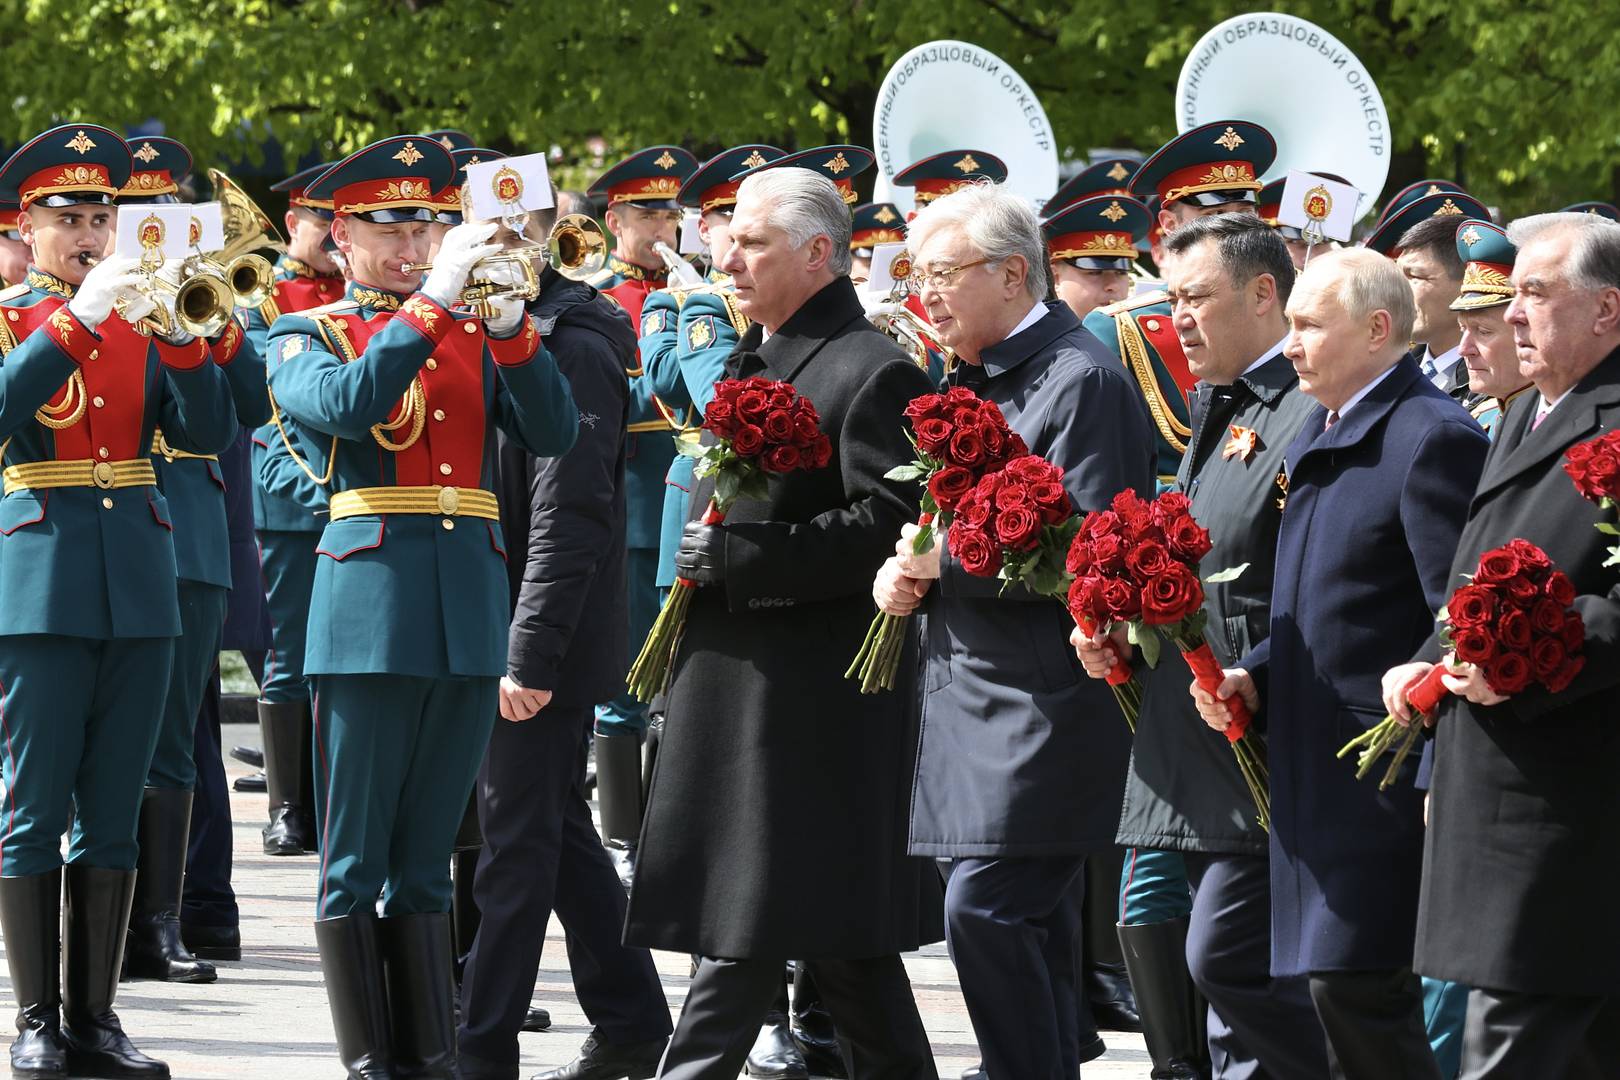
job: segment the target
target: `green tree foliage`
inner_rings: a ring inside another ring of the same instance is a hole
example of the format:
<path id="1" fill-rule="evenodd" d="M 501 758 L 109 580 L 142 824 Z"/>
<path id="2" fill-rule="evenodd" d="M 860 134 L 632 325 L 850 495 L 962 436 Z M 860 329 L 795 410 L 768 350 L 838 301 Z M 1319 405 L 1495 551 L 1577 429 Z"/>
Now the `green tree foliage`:
<path id="1" fill-rule="evenodd" d="M 969 40 L 999 54 L 1030 80 L 1065 146 L 1156 146 L 1174 132 L 1173 91 L 1182 60 L 1208 27 L 1251 6 L 1208 0 L 1167 3 L 1077 3 L 1042 0 L 301 0 L 0 0 L 6 61 L 0 83 L 10 110 L 0 122 L 0 138 L 13 143 L 54 122 L 80 117 L 123 126 L 157 118 L 204 161 L 254 158 L 271 132 L 293 156 L 314 149 L 333 154 L 400 131 L 454 125 L 502 148 L 561 147 L 568 160 L 591 168 L 586 140 L 600 136 L 608 156 L 658 140 L 684 143 L 700 153 L 750 139 L 795 147 L 842 139 L 870 145 L 872 102 L 890 64 L 912 46 L 941 36 Z M 1285 0 L 1261 5 L 1316 21 L 1350 45 L 1367 64 L 1389 105 L 1397 149 L 1390 185 L 1426 174 L 1452 175 L 1510 214 L 1620 194 L 1620 6 L 1541 0 Z"/>

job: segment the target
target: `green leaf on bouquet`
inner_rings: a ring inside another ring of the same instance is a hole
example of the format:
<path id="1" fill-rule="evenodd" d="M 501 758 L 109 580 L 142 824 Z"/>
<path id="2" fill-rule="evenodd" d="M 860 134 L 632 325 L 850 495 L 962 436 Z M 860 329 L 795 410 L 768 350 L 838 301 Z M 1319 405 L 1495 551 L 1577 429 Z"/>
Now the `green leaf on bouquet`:
<path id="1" fill-rule="evenodd" d="M 1606 522 L 1596 523 L 1595 528 L 1603 534 L 1614 536 L 1620 536 L 1620 527 Z"/>
<path id="2" fill-rule="evenodd" d="M 924 478 L 927 474 L 923 467 L 914 462 L 909 464 L 895 467 L 884 474 L 884 478 L 893 481 L 914 481 Z"/>
<path id="3" fill-rule="evenodd" d="M 1443 605 L 1436 614 L 1435 621 L 1439 623 L 1445 623 L 1449 622 L 1448 606 Z"/>
<path id="4" fill-rule="evenodd" d="M 1204 578 L 1205 583 L 1211 584 L 1226 583 L 1237 579 L 1247 570 L 1251 563 L 1247 563 L 1221 570 L 1211 574 Z"/>
<path id="5" fill-rule="evenodd" d="M 1133 621 L 1128 624 L 1128 640 L 1140 650 L 1144 661 L 1149 668 L 1156 668 L 1162 647 L 1161 638 L 1157 631 L 1137 621 Z"/>
<path id="6" fill-rule="evenodd" d="M 933 524 L 922 525 L 912 539 L 912 550 L 914 554 L 923 554 L 931 548 L 935 534 Z"/>
<path id="7" fill-rule="evenodd" d="M 700 443 L 697 431 L 679 433 L 675 438 L 675 444 L 678 454 L 685 457 L 702 458 L 708 449 Z"/>
<path id="8" fill-rule="evenodd" d="M 759 501 L 766 501 L 769 497 L 769 488 L 768 477 L 761 471 L 748 470 L 740 479 L 738 487 L 738 497 Z"/>
<path id="9" fill-rule="evenodd" d="M 730 506 L 735 502 L 740 490 L 740 479 L 735 470 L 729 469 L 717 469 L 717 474 L 715 480 L 715 498 L 722 506 Z"/>
<path id="10" fill-rule="evenodd" d="M 1608 549 L 1611 553 L 1610 558 L 1602 564 L 1603 567 L 1620 566 L 1620 547 Z"/>

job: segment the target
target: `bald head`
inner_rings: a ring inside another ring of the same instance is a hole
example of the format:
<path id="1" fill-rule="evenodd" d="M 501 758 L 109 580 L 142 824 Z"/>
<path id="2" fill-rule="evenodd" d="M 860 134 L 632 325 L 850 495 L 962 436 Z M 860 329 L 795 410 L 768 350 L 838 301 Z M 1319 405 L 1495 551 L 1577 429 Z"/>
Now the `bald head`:
<path id="1" fill-rule="evenodd" d="M 1394 263 L 1382 255 L 1365 248 L 1348 248 L 1315 255 L 1297 279 L 1287 307 L 1291 333 L 1285 350 L 1300 377 L 1302 390 L 1334 411 L 1400 359 L 1407 348 L 1415 316 L 1415 304 L 1409 287 Z"/>

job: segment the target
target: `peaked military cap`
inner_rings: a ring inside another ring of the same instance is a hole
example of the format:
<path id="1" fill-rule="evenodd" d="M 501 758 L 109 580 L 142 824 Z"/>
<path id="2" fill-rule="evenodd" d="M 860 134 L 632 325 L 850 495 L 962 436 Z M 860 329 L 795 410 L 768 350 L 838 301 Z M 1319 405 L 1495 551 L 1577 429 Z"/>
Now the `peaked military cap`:
<path id="1" fill-rule="evenodd" d="M 1097 195 L 1131 195 L 1130 183 L 1140 163 L 1127 158 L 1108 158 L 1090 165 L 1063 183 L 1041 209 L 1041 216 L 1049 218 L 1076 202 Z"/>
<path id="2" fill-rule="evenodd" d="M 1157 193 L 1165 206 L 1182 199 L 1195 206 L 1216 206 L 1237 202 L 1253 202 L 1261 185 L 1259 178 L 1276 160 L 1275 138 L 1262 126 L 1243 120 L 1225 120 L 1202 125 L 1177 136 L 1146 160 L 1131 179 L 1131 193 L 1143 198 Z"/>
<path id="3" fill-rule="evenodd" d="M 1417 181 L 1404 187 L 1386 203 L 1375 223 L 1375 227 L 1419 198 L 1444 192 L 1464 192 L 1462 186 L 1451 180 L 1440 178 L 1430 178 Z"/>
<path id="4" fill-rule="evenodd" d="M 871 168 L 875 161 L 875 155 L 869 150 L 849 144 L 833 144 L 790 153 L 761 165 L 754 166 L 736 174 L 733 178 L 739 182 L 749 174 L 767 169 L 783 167 L 800 167 L 819 172 L 831 180 L 839 190 L 846 204 L 853 206 L 858 197 L 854 189 L 853 178 Z"/>
<path id="5" fill-rule="evenodd" d="M 887 202 L 874 202 L 855 206 L 852 216 L 851 250 L 868 252 L 878 244 L 904 241 L 906 236 L 904 216 L 895 204 Z"/>
<path id="6" fill-rule="evenodd" d="M 465 218 L 461 196 L 462 189 L 467 182 L 467 167 L 482 162 L 496 160 L 508 157 L 504 152 L 482 147 L 467 147 L 453 150 L 451 156 L 455 164 L 455 173 L 453 179 L 440 193 L 440 206 L 436 213 L 436 221 L 451 225 L 461 224 Z"/>
<path id="7" fill-rule="evenodd" d="M 351 215 L 374 222 L 431 221 L 438 207 L 440 194 L 456 174 L 453 156 L 433 138 L 425 135 L 400 135 L 380 140 L 342 159 L 309 183 L 304 196 L 315 202 L 332 202 L 335 214 Z"/>
<path id="8" fill-rule="evenodd" d="M 999 157 L 982 150 L 956 149 L 928 156 L 908 166 L 895 175 L 893 183 L 914 188 L 916 203 L 919 207 L 979 180 L 989 180 L 996 183 L 1004 182 L 1009 174 L 1006 165 Z"/>
<path id="9" fill-rule="evenodd" d="M 189 176 L 193 167 L 193 157 L 189 150 L 177 140 L 160 136 L 143 136 L 127 143 L 132 159 L 132 173 L 118 194 L 118 200 L 136 202 L 175 201 L 180 186 Z"/>
<path id="10" fill-rule="evenodd" d="M 57 207 L 86 203 L 108 204 L 128 181 L 133 164 L 127 144 L 117 133 L 103 126 L 88 124 L 68 124 L 53 128 L 25 142 L 0 168 L 0 200 L 15 202 L 24 211 L 34 204 Z"/>
<path id="11" fill-rule="evenodd" d="M 784 156 L 785 151 L 766 144 L 748 144 L 723 151 L 706 161 L 689 176 L 681 187 L 677 200 L 683 207 L 696 207 L 703 213 L 735 205 L 736 192 L 740 183 L 739 174 L 767 164 Z"/>
<path id="12" fill-rule="evenodd" d="M 1079 268 L 1089 270 L 1128 270 L 1140 247 L 1146 243 L 1152 219 L 1141 202 L 1129 196 L 1101 195 L 1083 199 L 1063 209 L 1043 222 L 1042 229 L 1048 244 L 1050 260 L 1069 261 Z"/>
<path id="13" fill-rule="evenodd" d="M 1433 194 L 1425 194 L 1403 206 L 1379 222 L 1363 242 L 1364 246 L 1392 258 L 1400 254 L 1399 241 L 1409 228 L 1428 218 L 1439 216 L 1455 216 L 1460 222 L 1464 217 L 1488 221 L 1491 217 L 1486 207 L 1471 196 L 1459 191 L 1441 191 Z"/>
<path id="14" fill-rule="evenodd" d="M 698 168 L 696 160 L 687 150 L 671 145 L 659 145 L 637 151 L 614 165 L 599 177 L 587 190 L 587 194 L 606 197 L 607 204 L 630 203 L 649 209 L 679 209 L 677 198 L 684 183 Z"/>
<path id="15" fill-rule="evenodd" d="M 1514 291 L 1510 278 L 1517 251 L 1502 228 L 1488 221 L 1469 218 L 1459 224 L 1456 240 L 1457 251 L 1465 264 L 1464 275 L 1459 296 L 1450 305 L 1451 310 L 1474 310 L 1504 305 L 1511 301 Z"/>
<path id="16" fill-rule="evenodd" d="M 307 189 L 312 182 L 330 168 L 336 162 L 325 162 L 302 170 L 287 178 L 269 186 L 270 191 L 288 194 L 289 205 L 302 207 L 328 219 L 332 217 L 332 200 L 313 200 L 308 197 Z"/>
<path id="17" fill-rule="evenodd" d="M 446 128 L 433 130 L 426 133 L 428 137 L 437 141 L 448 151 L 454 152 L 459 150 L 477 147 L 477 142 L 468 134 L 459 130 Z"/>
<path id="18" fill-rule="evenodd" d="M 1564 208 L 1561 212 L 1587 213 L 1606 218 L 1610 220 L 1620 222 L 1620 209 L 1609 203 L 1598 201 L 1587 201 L 1574 204 Z"/>

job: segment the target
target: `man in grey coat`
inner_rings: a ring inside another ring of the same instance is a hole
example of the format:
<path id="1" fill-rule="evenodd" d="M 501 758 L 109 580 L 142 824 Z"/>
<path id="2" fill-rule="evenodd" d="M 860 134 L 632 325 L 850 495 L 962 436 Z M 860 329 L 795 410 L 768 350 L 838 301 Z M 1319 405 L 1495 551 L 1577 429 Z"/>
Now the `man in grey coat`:
<path id="1" fill-rule="evenodd" d="M 1072 1080 L 1080 1065 L 1075 978 L 1077 912 L 1070 896 L 1086 855 L 1112 845 L 1128 748 L 1128 733 L 1107 690 L 1087 678 L 1064 643 L 1067 610 L 1055 600 L 968 574 L 947 549 L 911 555 L 914 526 L 909 526 L 877 578 L 873 595 L 884 612 L 904 615 L 923 603 L 926 683 L 911 818 L 910 852 L 956 859 L 946 893 L 946 935 L 989 1076 L 998 1080 Z M 1019 197 L 984 183 L 939 198 L 912 222 L 909 239 L 930 320 L 961 362 L 952 381 L 997 404 L 1033 453 L 1066 470 L 1064 485 L 1078 512 L 1102 508 L 1122 489 L 1151 494 L 1154 450 L 1151 423 L 1140 395 L 1101 345 L 1062 303 L 1046 304 L 1046 248 L 1034 215 Z"/>

